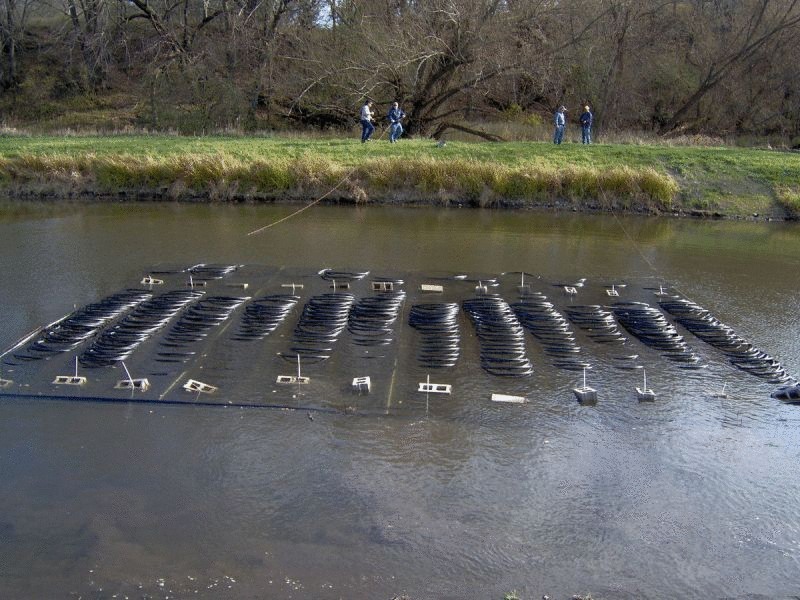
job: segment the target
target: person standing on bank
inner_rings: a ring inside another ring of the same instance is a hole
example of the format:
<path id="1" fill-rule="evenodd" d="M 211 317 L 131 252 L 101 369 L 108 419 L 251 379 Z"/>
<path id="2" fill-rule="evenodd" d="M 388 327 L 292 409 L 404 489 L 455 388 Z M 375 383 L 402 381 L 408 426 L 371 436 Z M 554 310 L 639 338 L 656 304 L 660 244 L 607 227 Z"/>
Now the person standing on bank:
<path id="1" fill-rule="evenodd" d="M 565 114 L 567 111 L 566 107 L 562 105 L 556 112 L 554 116 L 554 123 L 555 127 L 553 143 L 559 145 L 562 143 L 566 125 L 566 118 Z"/>
<path id="2" fill-rule="evenodd" d="M 364 143 L 370 140 L 371 135 L 374 131 L 372 107 L 374 103 L 370 100 L 367 100 L 360 110 L 360 122 L 362 126 L 362 131 L 361 142 Z"/>
<path id="3" fill-rule="evenodd" d="M 392 106 L 387 115 L 390 125 L 390 134 L 389 139 L 390 143 L 395 143 L 402 134 L 403 132 L 401 121 L 406 115 L 399 106 L 399 103 L 395 101 Z"/>
<path id="4" fill-rule="evenodd" d="M 584 107 L 584 111 L 579 118 L 582 130 L 582 144 L 591 144 L 591 129 L 593 122 L 593 115 L 591 111 L 588 105 Z"/>

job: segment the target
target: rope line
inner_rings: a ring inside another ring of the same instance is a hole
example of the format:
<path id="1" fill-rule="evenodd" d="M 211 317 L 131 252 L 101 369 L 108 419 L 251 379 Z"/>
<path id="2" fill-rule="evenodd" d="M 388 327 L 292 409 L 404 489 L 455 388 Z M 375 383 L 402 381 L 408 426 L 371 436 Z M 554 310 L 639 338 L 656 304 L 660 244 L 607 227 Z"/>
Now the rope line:
<path id="1" fill-rule="evenodd" d="M 309 204 L 282 218 L 258 229 L 252 231 L 246 234 L 247 237 L 258 234 L 265 230 L 277 225 L 301 213 L 317 204 L 332 193 L 342 185 L 350 176 L 355 170 L 355 166 L 351 171 L 346 174 L 338 183 L 327 192 Z"/>
<path id="2" fill-rule="evenodd" d="M 615 211 L 611 209 L 613 217 L 620 228 L 643 261 L 654 273 L 655 275 L 660 276 L 657 268 L 644 253 L 636 241 L 623 224 Z"/>
<path id="3" fill-rule="evenodd" d="M 246 234 L 246 238 L 255 235 L 290 219 L 316 205 L 331 194 L 345 183 L 356 170 L 358 167 L 354 166 L 334 186 L 322 195 L 310 203 L 286 216 L 257 229 Z M 388 130 L 388 127 L 382 130 L 376 141 L 380 141 Z"/>
<path id="4" fill-rule="evenodd" d="M 624 225 L 620 219 L 616 211 L 611 204 L 606 198 L 603 198 L 615 221 L 636 252 L 640 257 L 644 263 L 648 266 L 655 276 L 663 280 L 664 279 L 658 269 L 653 263 L 645 254 L 637 242 Z M 688 300 L 694 302 L 685 292 L 675 285 L 671 285 L 672 288 L 681 295 Z"/>

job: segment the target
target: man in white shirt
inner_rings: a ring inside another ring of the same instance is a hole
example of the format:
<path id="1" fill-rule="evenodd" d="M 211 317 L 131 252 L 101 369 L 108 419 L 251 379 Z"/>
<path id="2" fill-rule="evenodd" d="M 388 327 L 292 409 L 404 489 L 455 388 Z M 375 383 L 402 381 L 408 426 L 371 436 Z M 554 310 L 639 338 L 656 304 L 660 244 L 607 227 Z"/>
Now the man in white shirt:
<path id="1" fill-rule="evenodd" d="M 372 107 L 373 103 L 371 100 L 367 100 L 361 109 L 360 116 L 360 120 L 362 127 L 362 134 L 361 139 L 362 143 L 369 141 L 371 136 L 374 131 Z"/>

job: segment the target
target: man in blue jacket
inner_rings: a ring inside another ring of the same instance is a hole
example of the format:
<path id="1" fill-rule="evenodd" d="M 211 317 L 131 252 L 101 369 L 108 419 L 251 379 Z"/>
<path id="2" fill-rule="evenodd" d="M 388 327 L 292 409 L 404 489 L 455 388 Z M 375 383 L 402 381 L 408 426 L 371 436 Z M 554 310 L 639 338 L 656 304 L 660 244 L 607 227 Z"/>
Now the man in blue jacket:
<path id="1" fill-rule="evenodd" d="M 566 125 L 566 119 L 565 112 L 567 112 L 566 107 L 562 105 L 556 112 L 554 116 L 554 122 L 555 128 L 553 142 L 555 144 L 560 145 L 563 139 Z"/>
<path id="2" fill-rule="evenodd" d="M 399 106 L 399 103 L 395 101 L 392 105 L 392 107 L 389 111 L 387 117 L 390 124 L 390 134 L 389 139 L 390 143 L 395 143 L 402 134 L 403 132 L 401 121 L 406 115 Z"/>
<path id="3" fill-rule="evenodd" d="M 588 105 L 584 107 L 584 111 L 580 117 L 580 122 L 582 130 L 582 144 L 591 144 L 591 129 L 593 122 L 593 115 Z"/>

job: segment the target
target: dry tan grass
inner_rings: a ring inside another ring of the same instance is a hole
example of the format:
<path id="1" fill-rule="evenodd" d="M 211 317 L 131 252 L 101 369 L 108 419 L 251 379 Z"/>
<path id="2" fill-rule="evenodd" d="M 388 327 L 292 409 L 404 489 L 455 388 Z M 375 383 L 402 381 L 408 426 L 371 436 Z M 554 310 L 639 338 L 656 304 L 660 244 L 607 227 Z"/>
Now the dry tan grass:
<path id="1" fill-rule="evenodd" d="M 340 194 L 351 196 L 354 201 L 378 200 L 399 195 L 411 199 L 469 202 L 481 206 L 491 206 L 507 200 L 535 203 L 564 199 L 576 202 L 594 201 L 600 198 L 615 198 L 628 208 L 634 204 L 653 209 L 667 209 L 679 190 L 670 176 L 650 168 L 621 167 L 608 169 L 575 165 L 563 168 L 527 162 L 516 166 L 466 158 L 439 159 L 426 157 L 398 161 L 387 158 L 367 158 L 352 168 L 324 156 L 309 153 L 293 158 L 249 160 L 226 154 L 174 154 L 166 156 L 86 153 L 65 155 L 27 154 L 0 160 L 0 173 L 5 180 L 16 182 L 68 182 L 79 187 L 104 191 L 127 190 L 187 190 L 221 201 L 241 194 L 276 197 L 286 194 L 317 195 L 342 184 Z"/>
<path id="2" fill-rule="evenodd" d="M 800 186 L 794 185 L 796 186 L 777 186 L 775 190 L 777 200 L 788 216 L 795 219 L 800 218 Z"/>

